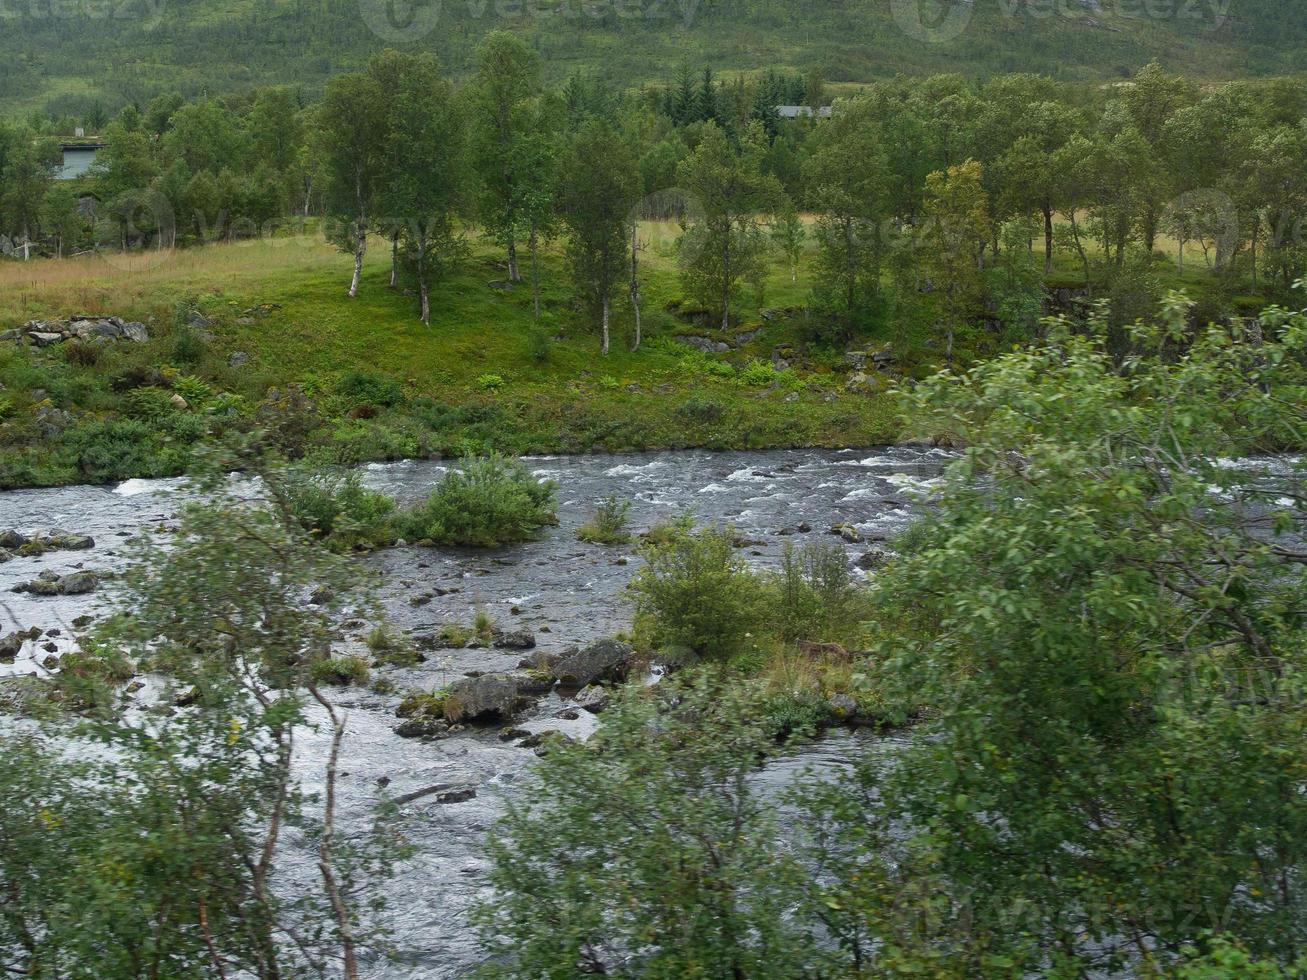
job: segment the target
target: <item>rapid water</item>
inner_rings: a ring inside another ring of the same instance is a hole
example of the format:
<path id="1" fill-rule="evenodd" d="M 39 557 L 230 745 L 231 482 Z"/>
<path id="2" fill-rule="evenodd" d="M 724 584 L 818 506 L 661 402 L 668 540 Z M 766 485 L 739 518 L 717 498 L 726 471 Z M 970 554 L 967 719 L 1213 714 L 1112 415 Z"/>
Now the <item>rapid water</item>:
<path id="1" fill-rule="evenodd" d="M 578 543 L 574 533 L 592 514 L 594 502 L 610 495 L 632 500 L 631 525 L 637 532 L 691 508 L 700 522 L 730 523 L 749 542 L 742 553 L 758 565 L 776 562 L 786 541 L 822 540 L 840 543 L 854 559 L 910 522 L 915 501 L 938 479 L 949 455 L 939 450 L 898 447 L 871 451 L 681 452 L 626 456 L 536 457 L 526 461 L 539 478 L 558 482 L 560 523 L 537 542 L 491 551 L 394 548 L 360 559 L 382 575 L 379 593 L 391 625 L 404 632 L 427 633 L 448 621 L 467 623 L 480 608 L 506 629 L 532 629 L 542 650 L 555 650 L 612 635 L 630 624 L 630 610 L 621 593 L 639 564 L 632 548 L 602 548 Z M 479 959 L 479 949 L 463 915 L 469 902 L 486 893 L 486 867 L 480 841 L 535 760 L 532 751 L 499 741 L 493 732 L 466 733 L 437 742 L 400 739 L 394 732 L 397 697 L 352 688 L 338 697 L 348 712 L 339 786 L 342 832 L 362 829 L 385 781 L 392 798 L 439 783 L 475 787 L 475 799 L 442 805 L 427 797 L 405 807 L 405 831 L 417 849 L 386 889 L 397 962 L 364 964 L 369 978 L 447 978 L 460 976 Z M 143 529 L 164 529 L 187 493 L 181 480 L 131 481 L 112 487 L 73 487 L 0 493 L 0 527 L 29 533 L 61 528 L 95 537 L 96 548 L 82 552 L 55 552 L 0 564 L 0 635 L 34 626 L 62 631 L 52 642 L 57 653 L 70 647 L 73 619 L 103 609 L 101 595 L 43 598 L 8 592 L 43 571 L 114 570 L 122 566 L 129 539 Z M 399 688 L 435 689 L 471 670 L 511 670 L 523 655 L 509 650 L 439 651 L 418 668 L 386 672 Z M 767 791 L 779 791 L 809 770 L 845 766 L 860 736 L 836 732 L 798 755 L 772 764 L 757 777 Z M 448 469 L 437 462 L 368 465 L 365 482 L 409 504 L 421 498 Z M 553 729 L 584 738 L 597 722 L 585 712 L 573 721 L 554 717 L 563 705 L 551 695 L 518 726 L 533 731 Z M 306 731 L 301 739 L 304 788 L 316 791 L 327 749 L 326 732 Z M 6 673 L 37 671 L 49 652 L 31 643 Z M 849 544 L 825 532 L 844 523 L 858 528 L 864 544 Z M 430 602 L 416 607 L 410 600 L 430 594 Z"/>

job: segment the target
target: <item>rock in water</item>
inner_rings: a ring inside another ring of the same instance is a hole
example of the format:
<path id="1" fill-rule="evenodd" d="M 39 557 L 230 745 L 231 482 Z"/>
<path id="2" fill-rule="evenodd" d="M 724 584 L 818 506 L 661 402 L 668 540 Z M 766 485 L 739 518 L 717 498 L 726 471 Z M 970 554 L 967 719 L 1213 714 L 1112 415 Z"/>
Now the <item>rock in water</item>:
<path id="1" fill-rule="evenodd" d="M 526 630 L 501 633 L 493 642 L 493 646 L 498 649 L 519 650 L 527 650 L 535 647 L 536 641 L 534 634 Z"/>
<path id="2" fill-rule="evenodd" d="M 626 677 L 634 651 L 629 645 L 613 639 L 605 639 L 597 642 L 566 658 L 554 668 L 554 674 L 563 686 L 580 688 L 596 682 L 622 682 Z"/>
<path id="3" fill-rule="evenodd" d="M 524 700 L 520 694 L 518 680 L 509 674 L 494 673 L 461 680 L 452 685 L 444 700 L 445 715 L 450 722 L 504 720 L 508 719 L 521 707 Z"/>
<path id="4" fill-rule="evenodd" d="M 604 688 L 592 685 L 581 690 L 574 699 L 574 704 L 583 709 L 593 714 L 601 713 L 609 706 L 611 699 L 610 693 Z"/>
<path id="5" fill-rule="evenodd" d="M 0 638 L 0 662 L 12 663 L 20 652 L 27 637 L 22 633 L 15 632 Z"/>
<path id="6" fill-rule="evenodd" d="M 36 579 L 14 586 L 12 591 L 39 596 L 82 595 L 93 591 L 99 586 L 99 578 L 96 573 L 87 571 L 77 572 L 62 576 L 50 571 L 41 573 Z"/>

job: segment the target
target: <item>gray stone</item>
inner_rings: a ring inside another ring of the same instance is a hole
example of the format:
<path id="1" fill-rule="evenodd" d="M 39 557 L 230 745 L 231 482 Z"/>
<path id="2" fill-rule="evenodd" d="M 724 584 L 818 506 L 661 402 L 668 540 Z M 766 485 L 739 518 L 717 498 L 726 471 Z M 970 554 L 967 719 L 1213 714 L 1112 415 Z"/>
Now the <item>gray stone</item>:
<path id="1" fill-rule="evenodd" d="M 602 687 L 591 685 L 578 692 L 573 701 L 575 705 L 593 714 L 598 714 L 604 711 L 609 705 L 611 701 L 611 694 Z"/>
<path id="2" fill-rule="evenodd" d="M 732 350 L 728 344 L 705 337 L 699 336 L 680 336 L 675 339 L 682 343 L 695 348 L 705 353 L 724 353 Z"/>
<path id="3" fill-rule="evenodd" d="M 854 565 L 860 569 L 867 571 L 878 569 L 887 563 L 892 557 L 890 553 L 882 549 L 873 549 L 866 552 L 854 561 Z"/>
<path id="4" fill-rule="evenodd" d="M 492 673 L 473 678 L 467 678 L 454 682 L 444 700 L 444 708 L 446 716 L 450 722 L 470 721 L 507 720 L 522 707 L 525 699 L 521 695 L 518 679 L 511 675 L 499 673 Z"/>
<path id="5" fill-rule="evenodd" d="M 41 573 L 36 579 L 14 586 L 12 590 L 38 596 L 82 595 L 93 591 L 99 585 L 99 578 L 95 573 L 87 571 L 77 572 L 62 576 L 50 571 Z"/>
<path id="6" fill-rule="evenodd" d="M 849 543 L 859 543 L 862 539 L 860 534 L 856 528 L 848 524 L 843 524 L 831 527 L 829 533 L 840 537 L 845 541 Z"/>
<path id="7" fill-rule="evenodd" d="M 40 347 L 49 346 L 63 341 L 63 334 L 42 332 L 33 332 L 28 335 L 35 344 Z"/>
<path id="8" fill-rule="evenodd" d="M 132 322 L 121 325 L 121 336 L 125 339 L 135 343 L 143 343 L 149 340 L 149 332 L 145 325 L 139 322 Z"/>
<path id="9" fill-rule="evenodd" d="M 241 351 L 236 351 L 229 355 L 228 360 L 229 367 L 238 368 L 246 366 L 250 362 L 250 357 L 248 353 Z"/>
<path id="10" fill-rule="evenodd" d="M 554 668 L 554 676 L 566 687 L 582 688 L 593 683 L 606 681 L 619 682 L 625 680 L 634 651 L 629 645 L 613 639 L 605 639 L 592 644 L 583 650 L 565 658 Z"/>
<path id="11" fill-rule="evenodd" d="M 71 412 L 48 405 L 40 405 L 34 413 L 34 419 L 43 436 L 47 438 L 52 438 L 61 434 L 73 425 L 75 420 Z"/>
<path id="12" fill-rule="evenodd" d="M 495 649 L 516 650 L 527 650 L 535 647 L 536 641 L 534 634 L 526 630 L 515 631 L 502 633 L 494 639 L 493 644 Z"/>
<path id="13" fill-rule="evenodd" d="M 59 580 L 60 595 L 78 595 L 90 593 L 98 587 L 99 579 L 94 572 L 84 571 L 63 576 Z"/>
<path id="14" fill-rule="evenodd" d="M 419 718 L 415 718 L 404 721 L 396 727 L 395 732 L 399 737 L 408 738 L 425 738 L 438 737 L 446 734 L 449 729 L 448 723 L 441 719 Z"/>
<path id="15" fill-rule="evenodd" d="M 841 720 L 850 719 L 856 715 L 858 710 L 857 701 L 850 695 L 841 693 L 832 695 L 827 701 L 828 708 L 833 716 Z"/>
<path id="16" fill-rule="evenodd" d="M 13 662 L 19 653 L 27 637 L 22 633 L 15 632 L 0 638 L 0 662 Z"/>

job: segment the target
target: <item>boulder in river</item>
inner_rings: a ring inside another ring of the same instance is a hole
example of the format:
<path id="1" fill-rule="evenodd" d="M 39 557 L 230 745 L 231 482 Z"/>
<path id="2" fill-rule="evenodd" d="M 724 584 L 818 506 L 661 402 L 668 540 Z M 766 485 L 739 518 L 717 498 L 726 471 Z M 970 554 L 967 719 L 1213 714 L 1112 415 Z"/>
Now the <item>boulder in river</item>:
<path id="1" fill-rule="evenodd" d="M 523 707 L 526 700 L 520 690 L 518 678 L 508 674 L 490 673 L 478 677 L 462 679 L 452 684 L 444 699 L 444 713 L 448 722 L 506 720 Z"/>
<path id="2" fill-rule="evenodd" d="M 28 638 L 25 632 L 14 632 L 0 638 L 0 662 L 12 663 L 20 652 L 24 643 Z"/>
<path id="3" fill-rule="evenodd" d="M 536 641 L 534 634 L 527 630 L 516 630 L 518 631 L 501 632 L 496 635 L 493 641 L 493 646 L 498 649 L 513 650 L 526 650 L 534 648 Z"/>
<path id="4" fill-rule="evenodd" d="M 620 682 L 625 680 L 634 652 L 633 648 L 627 644 L 614 639 L 605 639 L 592 644 L 584 649 L 564 658 L 554 669 L 554 675 L 564 687 L 580 688 L 599 682 Z"/>
<path id="5" fill-rule="evenodd" d="M 53 571 L 44 571 L 34 580 L 14 586 L 11 591 L 45 597 L 81 595 L 94 591 L 99 586 L 99 578 L 96 573 L 88 571 L 80 571 L 61 576 Z"/>
<path id="6" fill-rule="evenodd" d="M 892 557 L 891 553 L 883 549 L 874 548 L 866 552 L 854 561 L 855 566 L 861 570 L 868 571 L 877 569 L 888 563 Z"/>
<path id="7" fill-rule="evenodd" d="M 610 704 L 611 698 L 609 691 L 602 687 L 596 685 L 592 685 L 580 690 L 572 701 L 575 705 L 593 714 L 598 714 L 604 711 Z"/>
<path id="8" fill-rule="evenodd" d="M 449 732 L 449 724 L 445 720 L 426 717 L 417 717 L 404 720 L 395 730 L 396 735 L 405 738 L 432 738 L 442 736 Z"/>
<path id="9" fill-rule="evenodd" d="M 861 542 L 862 538 L 857 528 L 849 524 L 846 523 L 830 527 L 829 533 L 840 537 L 845 541 L 849 543 L 857 543 Z"/>

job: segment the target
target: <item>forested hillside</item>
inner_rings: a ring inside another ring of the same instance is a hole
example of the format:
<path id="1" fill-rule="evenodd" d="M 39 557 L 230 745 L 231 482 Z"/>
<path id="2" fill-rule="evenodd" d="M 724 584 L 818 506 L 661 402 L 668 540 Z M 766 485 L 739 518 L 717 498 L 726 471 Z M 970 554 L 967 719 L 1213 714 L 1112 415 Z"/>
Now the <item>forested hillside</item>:
<path id="1" fill-rule="evenodd" d="M 423 0 L 411 6 L 382 0 L 125 0 L 61 4 L 46 0 L 27 0 L 0 8 L 1 109 L 83 115 L 99 103 L 109 112 L 165 91 L 214 94 L 272 84 L 303 84 L 312 96 L 332 73 L 358 66 L 381 47 L 435 52 L 455 75 L 469 72 L 477 42 L 490 30 L 508 29 L 524 37 L 539 55 L 550 81 L 595 74 L 621 87 L 667 78 L 677 64 L 711 64 L 720 71 L 781 67 L 821 71 L 829 81 L 853 83 L 905 73 L 955 71 L 977 76 L 1028 70 L 1066 79 L 1105 80 L 1127 77 L 1149 60 L 1208 79 L 1302 71 L 1307 55 L 1296 41 L 1307 27 L 1307 7 L 1267 0 L 1050 0 L 856 0 L 797 4 L 765 0 Z"/>

